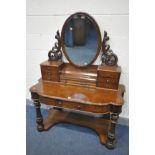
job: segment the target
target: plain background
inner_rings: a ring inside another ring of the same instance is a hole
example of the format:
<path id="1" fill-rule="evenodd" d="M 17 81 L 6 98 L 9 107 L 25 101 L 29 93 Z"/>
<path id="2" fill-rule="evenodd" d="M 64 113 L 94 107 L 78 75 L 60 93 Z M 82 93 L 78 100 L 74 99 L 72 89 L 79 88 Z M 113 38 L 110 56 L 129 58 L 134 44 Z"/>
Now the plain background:
<path id="1" fill-rule="evenodd" d="M 118 58 L 118 63 L 122 68 L 122 72 L 120 82 L 126 86 L 126 92 L 124 96 L 125 103 L 122 109 L 121 117 L 129 118 L 129 89 L 128 91 L 129 85 L 128 81 L 129 73 L 129 68 L 128 64 L 129 56 L 129 11 L 129 7 L 128 0 L 80 0 L 76 1 L 70 0 L 65 0 L 64 4 L 62 0 L 27 0 L 26 27 L 27 25 L 26 34 L 26 42 L 27 40 L 26 49 L 27 61 L 26 66 L 27 70 L 26 71 L 26 82 L 27 90 L 26 88 L 27 99 L 31 99 L 29 88 L 36 83 L 41 76 L 40 67 L 40 63 L 48 59 L 48 51 L 51 49 L 55 42 L 55 36 L 57 29 L 61 30 L 64 23 L 67 18 L 72 14 L 79 11 L 86 12 L 93 16 L 98 24 L 101 32 L 102 38 L 105 30 L 107 31 L 110 38 L 109 44 L 110 44 L 112 50 L 117 54 Z M 96 64 L 102 64 L 99 56 L 95 63 Z M 65 63 L 67 61 L 64 57 Z"/>
<path id="2" fill-rule="evenodd" d="M 0 89 L 1 99 L 0 106 L 1 104 L 0 119 L 1 124 L 0 133 L 0 137 L 1 145 L 0 154 L 9 154 L 22 155 L 26 154 L 26 112 L 25 100 L 26 96 L 26 5 L 25 1 L 19 0 L 10 1 L 6 0 L 1 2 L 0 9 L 0 17 L 1 21 L 0 34 L 0 50 L 1 54 L 0 59 L 0 69 L 1 73 L 0 78 Z M 155 25 L 154 19 L 155 9 L 154 10 L 155 2 L 150 0 L 145 1 L 141 0 L 130 0 L 130 11 L 129 24 L 130 30 L 129 41 L 130 45 L 129 50 L 129 79 L 130 113 L 130 154 L 133 155 L 150 155 L 155 154 L 154 145 L 155 134 L 154 111 L 155 107 L 154 96 L 154 82 L 155 76 L 154 72 L 155 60 L 154 47 Z"/>

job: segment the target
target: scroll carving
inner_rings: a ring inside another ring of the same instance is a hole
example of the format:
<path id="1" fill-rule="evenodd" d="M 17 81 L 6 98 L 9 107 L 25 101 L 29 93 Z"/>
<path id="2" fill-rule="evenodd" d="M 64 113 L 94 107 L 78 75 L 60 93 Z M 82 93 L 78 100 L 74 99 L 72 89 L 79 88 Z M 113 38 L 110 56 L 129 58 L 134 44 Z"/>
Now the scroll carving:
<path id="1" fill-rule="evenodd" d="M 62 56 L 61 45 L 61 39 L 59 31 L 57 31 L 55 37 L 56 40 L 57 38 L 57 42 L 53 45 L 55 46 L 50 50 L 48 54 L 49 60 L 52 60 L 50 61 L 55 60 L 61 60 Z"/>
<path id="2" fill-rule="evenodd" d="M 117 65 L 117 61 L 118 61 L 117 55 L 113 53 L 114 52 L 110 49 L 110 45 L 107 44 L 108 39 L 109 41 L 109 36 L 108 36 L 106 31 L 104 31 L 104 36 L 102 44 L 102 53 L 103 51 L 101 59 L 102 60 L 102 64 L 105 64 L 109 66 L 113 66 Z"/>

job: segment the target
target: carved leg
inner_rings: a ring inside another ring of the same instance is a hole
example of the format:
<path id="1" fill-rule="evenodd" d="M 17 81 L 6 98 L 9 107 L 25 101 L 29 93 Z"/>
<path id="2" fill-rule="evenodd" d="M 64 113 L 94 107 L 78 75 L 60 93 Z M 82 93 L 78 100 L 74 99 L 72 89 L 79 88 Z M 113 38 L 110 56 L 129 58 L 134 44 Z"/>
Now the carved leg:
<path id="1" fill-rule="evenodd" d="M 34 99 L 34 101 L 33 99 L 36 110 L 36 116 L 37 130 L 39 131 L 43 131 L 44 130 L 43 119 L 40 109 L 40 103 L 38 99 Z"/>
<path id="2" fill-rule="evenodd" d="M 110 149 L 114 149 L 115 145 L 115 128 L 118 118 L 119 117 L 117 113 L 111 113 L 110 116 L 110 123 L 107 135 L 108 137 L 106 146 Z"/>

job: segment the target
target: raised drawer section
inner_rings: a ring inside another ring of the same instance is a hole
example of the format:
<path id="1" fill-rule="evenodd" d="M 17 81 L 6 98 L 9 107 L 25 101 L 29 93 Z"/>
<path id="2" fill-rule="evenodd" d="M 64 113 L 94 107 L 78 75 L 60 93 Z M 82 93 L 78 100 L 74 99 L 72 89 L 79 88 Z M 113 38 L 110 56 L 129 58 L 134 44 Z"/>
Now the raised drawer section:
<path id="1" fill-rule="evenodd" d="M 44 97 L 40 97 L 40 102 L 44 103 L 48 105 L 52 105 L 58 107 L 66 108 L 68 109 L 77 110 L 89 112 L 100 113 L 106 113 L 110 111 L 110 105 L 102 106 L 91 105 L 85 104 L 74 102 L 65 101 L 61 100 L 57 100 Z"/>
<path id="2" fill-rule="evenodd" d="M 42 78 L 43 80 L 54 81 L 60 81 L 60 71 L 63 66 L 64 65 L 60 62 L 48 61 L 46 61 L 40 65 L 41 69 Z"/>
<path id="3" fill-rule="evenodd" d="M 121 68 L 118 66 L 112 66 L 114 67 L 108 66 L 106 66 L 102 65 L 104 66 L 99 66 L 97 72 L 97 77 L 96 86 L 99 87 L 113 89 L 118 89 L 119 81 L 121 72 Z"/>
<path id="4" fill-rule="evenodd" d="M 45 80 L 58 81 L 59 81 L 59 71 L 57 70 L 53 70 L 53 67 L 49 66 L 51 67 L 45 66 L 41 66 L 42 79 Z"/>

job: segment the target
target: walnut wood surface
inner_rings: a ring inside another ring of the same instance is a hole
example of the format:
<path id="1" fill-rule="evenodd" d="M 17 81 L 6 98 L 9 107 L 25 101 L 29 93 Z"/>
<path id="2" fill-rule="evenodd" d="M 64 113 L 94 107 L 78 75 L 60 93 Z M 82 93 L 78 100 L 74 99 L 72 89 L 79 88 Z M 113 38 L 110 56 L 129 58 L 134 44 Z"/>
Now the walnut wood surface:
<path id="1" fill-rule="evenodd" d="M 55 124 L 60 122 L 71 123 L 88 127 L 94 130 L 98 133 L 101 143 L 106 145 L 109 149 L 113 149 L 115 146 L 115 125 L 118 118 L 119 113 L 121 113 L 122 106 L 124 102 L 123 96 L 125 89 L 124 85 L 119 85 L 119 80 L 121 72 L 121 68 L 118 66 L 109 67 L 111 66 L 94 66 L 90 65 L 89 67 L 81 69 L 75 67 L 70 64 L 59 61 L 45 61 L 41 65 L 42 80 L 41 78 L 38 83 L 30 88 L 32 99 L 36 108 L 36 117 L 37 127 L 38 131 L 42 131 L 47 130 Z M 64 112 L 63 110 L 60 111 L 56 110 L 50 110 L 47 118 L 43 121 L 42 115 L 40 109 L 40 103 L 51 105 L 58 109 L 66 109 L 70 109 L 74 111 L 83 111 L 88 113 L 105 114 L 110 114 L 110 118 L 106 119 L 99 119 L 94 117 L 85 116 L 78 114 Z"/>
<path id="2" fill-rule="evenodd" d="M 85 85 L 92 86 L 96 86 L 97 72 L 97 66 L 90 66 L 84 69 L 82 69 L 75 67 L 72 65 L 66 63 L 60 72 L 61 72 L 60 77 L 60 81 L 65 83 L 74 84 Z"/>
<path id="3" fill-rule="evenodd" d="M 78 12 L 78 14 L 84 14 L 89 17 L 89 18 L 95 26 L 98 33 L 98 47 L 94 58 L 88 65 L 84 66 L 77 66 L 71 61 L 66 53 L 64 45 L 64 28 L 69 20 L 71 19 L 74 14 L 67 19 L 63 27 L 60 41 L 60 36 L 58 31 L 57 34 L 56 39 L 58 39 L 58 44 L 56 44 L 49 53 L 49 60 L 45 61 L 40 64 L 42 77 L 37 84 L 30 88 L 31 97 L 35 106 L 36 112 L 36 119 L 37 127 L 38 131 L 44 131 L 50 129 L 54 125 L 58 123 L 70 123 L 83 126 L 88 127 L 94 130 L 99 135 L 100 141 L 102 144 L 106 145 L 107 148 L 112 149 L 115 147 L 115 127 L 124 102 L 123 97 L 125 89 L 124 85 L 119 85 L 119 81 L 121 73 L 121 67 L 117 66 L 108 66 L 104 64 L 109 64 L 111 59 L 114 54 L 110 55 L 102 55 L 103 64 L 98 66 L 99 65 L 91 65 L 96 59 L 100 51 L 101 47 L 101 36 L 99 28 L 97 24 L 93 18 L 87 14 Z M 40 109 L 41 103 L 54 106 L 54 109 L 50 109 L 49 113 L 47 118 L 43 119 Z M 70 63 L 66 63 L 62 62 L 61 57 L 62 55 L 60 47 L 63 51 Z M 89 116 L 88 113 L 99 114 L 102 116 L 106 114 L 109 117 L 105 118 L 101 117 Z M 110 46 L 106 46 L 103 42 L 104 49 L 109 50 Z M 81 114 L 76 112 L 83 111 L 86 115 Z M 64 111 L 64 109 L 69 109 L 74 112 Z M 117 57 L 114 63 L 117 64 Z M 107 38 L 104 38 L 105 42 Z"/>
<path id="4" fill-rule="evenodd" d="M 97 58 L 101 49 L 101 34 L 98 26 L 94 19 L 86 13 L 79 12 L 70 16 L 66 21 L 63 26 L 60 37 L 59 31 L 57 31 L 57 35 L 55 37 L 58 41 L 49 53 L 49 60 L 44 62 L 40 64 L 41 70 L 41 78 L 38 83 L 30 88 L 31 97 L 35 106 L 36 112 L 36 119 L 37 127 L 38 131 L 43 131 L 47 130 L 55 124 L 63 122 L 64 123 L 70 123 L 83 126 L 88 127 L 92 129 L 98 133 L 101 143 L 106 145 L 109 149 L 113 149 L 115 146 L 115 127 L 124 102 L 123 97 L 125 90 L 124 85 L 119 85 L 119 81 L 121 73 L 121 67 L 117 66 L 117 56 L 110 50 L 110 46 L 106 42 L 110 39 L 105 31 L 102 47 L 103 52 L 101 57 L 102 61 L 102 65 L 91 65 Z M 97 31 L 98 35 L 98 45 L 96 55 L 92 61 L 85 66 L 78 66 L 71 61 L 68 56 L 65 50 L 64 41 L 64 33 L 65 27 L 68 22 L 75 14 L 86 15 L 91 21 L 94 25 Z M 52 105 L 55 109 L 49 110 L 48 118 L 43 119 L 40 108 L 41 104 L 39 103 L 43 103 L 47 105 Z M 75 111 L 82 111 L 86 113 L 86 114 L 91 113 L 98 115 L 108 115 L 108 118 L 102 118 L 93 117 L 76 113 Z M 65 63 L 61 61 L 62 55 L 61 47 L 63 52 L 70 63 Z M 74 112 L 68 112 L 63 110 L 66 109 L 70 109 Z"/>
<path id="5" fill-rule="evenodd" d="M 48 130 L 49 129 L 53 126 L 58 123 L 69 123 L 86 127 L 93 129 L 99 136 L 100 140 L 101 143 L 106 145 L 108 141 L 107 133 L 109 125 L 110 125 L 110 121 L 108 119 L 93 117 L 79 114 L 65 111 L 62 111 L 54 109 L 50 109 L 48 115 L 48 117 L 44 119 L 44 130 Z"/>
<path id="6" fill-rule="evenodd" d="M 42 80 L 39 80 L 39 83 L 31 87 L 30 91 L 33 92 L 37 93 L 39 96 L 46 97 L 54 99 L 69 101 L 72 101 L 80 103 L 95 105 L 108 105 L 110 104 L 118 106 L 122 106 L 124 102 L 123 98 L 122 97 L 122 93 L 124 93 L 124 86 L 122 85 L 119 86 L 118 90 L 108 89 L 96 87 L 86 87 L 75 85 L 66 84 L 59 82 L 54 82 L 50 81 L 50 82 Z M 86 96 L 87 100 L 80 100 L 71 97 L 76 94 L 81 94 L 84 96 Z"/>
<path id="7" fill-rule="evenodd" d="M 114 89 L 118 89 L 120 76 L 121 72 L 121 68 L 118 66 L 111 66 L 101 65 L 99 66 L 95 65 L 91 65 L 86 68 L 81 69 L 74 66 L 68 63 L 64 63 L 60 61 L 46 61 L 40 64 L 41 68 L 42 78 L 44 80 L 51 81 L 55 81 L 59 82 L 59 81 L 64 83 L 80 85 L 85 86 L 85 85 L 90 86 L 95 86 L 105 88 Z"/>

